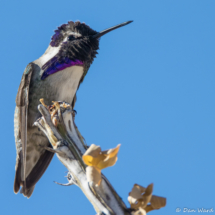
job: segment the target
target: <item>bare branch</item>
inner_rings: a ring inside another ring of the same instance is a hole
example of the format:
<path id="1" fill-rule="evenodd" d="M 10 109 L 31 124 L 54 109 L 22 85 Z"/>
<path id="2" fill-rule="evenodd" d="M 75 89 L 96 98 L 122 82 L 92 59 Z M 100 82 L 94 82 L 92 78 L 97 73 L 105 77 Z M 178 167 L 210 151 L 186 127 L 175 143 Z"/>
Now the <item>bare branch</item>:
<path id="1" fill-rule="evenodd" d="M 56 108 L 54 113 L 50 113 L 46 106 L 40 105 L 37 107 L 42 115 L 42 117 L 35 122 L 34 125 L 39 127 L 44 133 L 47 137 L 52 145 L 53 148 L 44 147 L 45 149 L 55 153 L 59 159 L 65 166 L 69 170 L 67 177 L 69 183 L 67 184 L 56 183 L 63 186 L 69 186 L 73 184 L 77 185 L 83 192 L 92 204 L 94 208 L 98 214 L 113 215 L 115 214 L 120 215 L 130 215 L 130 211 L 119 196 L 111 185 L 109 181 L 102 174 L 102 179 L 99 186 L 95 186 L 95 184 L 88 182 L 86 174 L 86 166 L 82 159 L 82 157 L 86 150 L 86 146 L 84 143 L 83 138 L 75 125 L 73 117 L 72 110 L 69 104 L 63 102 L 55 103 Z"/>

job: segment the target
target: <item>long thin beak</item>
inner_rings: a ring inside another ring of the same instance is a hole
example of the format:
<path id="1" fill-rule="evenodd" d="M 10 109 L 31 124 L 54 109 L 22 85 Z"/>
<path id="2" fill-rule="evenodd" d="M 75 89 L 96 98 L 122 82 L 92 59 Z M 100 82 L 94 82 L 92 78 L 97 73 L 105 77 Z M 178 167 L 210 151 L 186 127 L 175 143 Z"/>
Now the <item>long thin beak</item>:
<path id="1" fill-rule="evenodd" d="M 92 36 L 94 38 L 99 38 L 104 35 L 111 31 L 126 25 L 131 23 L 132 22 L 134 21 L 128 21 L 126 22 L 125 22 L 115 26 L 102 31 Z"/>

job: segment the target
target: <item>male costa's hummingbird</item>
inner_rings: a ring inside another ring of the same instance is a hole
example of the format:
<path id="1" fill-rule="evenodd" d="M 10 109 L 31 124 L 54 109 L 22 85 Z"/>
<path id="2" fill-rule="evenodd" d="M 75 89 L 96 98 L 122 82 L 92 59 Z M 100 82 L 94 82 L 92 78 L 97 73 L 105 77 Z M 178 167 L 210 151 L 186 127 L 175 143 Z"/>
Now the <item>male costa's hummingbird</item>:
<path id="1" fill-rule="evenodd" d="M 14 121 L 14 129 L 17 154 L 15 171 L 16 170 L 14 185 L 14 191 L 16 194 L 20 190 L 20 186 L 22 187 L 20 192 L 29 198 L 32 195 L 35 185 L 41 177 L 45 171 L 53 157 L 53 153 L 42 148 L 50 145 L 45 135 L 35 127 L 32 126 L 35 121 L 40 117 L 37 107 L 41 98 L 44 98 L 47 104 L 51 104 L 52 101 L 64 101 L 71 104 L 73 108 L 76 100 L 76 92 L 84 78 L 97 53 L 100 37 L 113 30 L 131 23 L 132 21 L 125 22 L 100 32 L 94 30 L 84 23 L 70 21 L 66 24 L 61 25 L 55 32 L 47 49 L 41 57 L 28 65 L 25 70 L 19 87 L 16 99 L 16 105 Z"/>

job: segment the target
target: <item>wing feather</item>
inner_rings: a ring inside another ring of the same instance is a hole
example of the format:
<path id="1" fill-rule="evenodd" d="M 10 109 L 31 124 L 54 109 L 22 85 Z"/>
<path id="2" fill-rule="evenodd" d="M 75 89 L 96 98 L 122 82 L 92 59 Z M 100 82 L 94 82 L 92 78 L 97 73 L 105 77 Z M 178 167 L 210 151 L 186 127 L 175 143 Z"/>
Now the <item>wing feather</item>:
<path id="1" fill-rule="evenodd" d="M 26 161 L 27 139 L 27 125 L 28 115 L 29 93 L 29 89 L 32 75 L 34 66 L 34 63 L 30 63 L 26 68 L 22 77 L 20 85 L 18 91 L 16 99 L 16 106 L 14 120 L 14 125 L 15 139 L 17 152 L 16 167 L 15 166 L 16 171 L 14 185 L 14 192 L 17 193 L 22 185 L 21 193 L 29 198 L 32 195 L 35 185 L 41 177 L 47 168 L 52 159 L 54 154 L 46 150 L 41 156 L 33 168 L 28 176 L 26 178 Z"/>
<path id="2" fill-rule="evenodd" d="M 26 168 L 26 158 L 27 138 L 27 117 L 28 113 L 29 95 L 29 89 L 31 78 L 33 71 L 33 64 L 31 63 L 29 64 L 28 64 L 24 72 L 18 91 L 16 99 L 16 105 L 19 110 L 18 114 L 20 115 L 18 116 L 17 116 L 19 120 L 19 125 L 18 138 L 20 139 L 21 145 L 23 168 L 23 174 L 24 186 L 25 188 Z M 15 190 L 15 186 L 14 185 L 15 192 L 17 189 L 17 184 Z M 18 164 L 18 168 L 19 166 L 21 164 Z M 19 158 L 20 161 L 19 162 L 22 160 Z"/>

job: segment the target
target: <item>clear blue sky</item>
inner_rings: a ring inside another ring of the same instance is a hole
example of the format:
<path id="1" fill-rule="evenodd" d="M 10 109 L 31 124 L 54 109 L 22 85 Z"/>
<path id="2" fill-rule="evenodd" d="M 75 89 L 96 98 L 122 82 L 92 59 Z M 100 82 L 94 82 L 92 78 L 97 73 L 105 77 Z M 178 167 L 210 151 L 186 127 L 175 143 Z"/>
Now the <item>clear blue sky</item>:
<path id="1" fill-rule="evenodd" d="M 174 215 L 177 207 L 187 207 L 193 209 L 200 207 L 215 209 L 215 172 L 214 168 L 215 138 L 215 33 L 215 0 L 153 0 L 149 1 L 143 0 L 126 1 L 122 0 L 94 1 L 82 0 L 74 1 L 70 0 L 52 1 L 3 0 L 0 7 L 1 45 L 1 77 L 0 81 L 1 99 L 1 175 L 0 179 L 1 193 L 0 201 L 1 205 L 0 214 L 44 215 L 51 214 L 95 214 L 94 209 L 79 189 L 75 186 L 63 187 L 56 185 L 52 181 L 66 182 L 65 174 L 66 169 L 55 157 L 47 171 L 36 186 L 34 193 L 29 200 L 18 194 L 13 194 L 13 185 L 15 170 L 15 147 L 13 129 L 13 117 L 15 105 L 15 98 L 22 74 L 27 64 L 41 56 L 47 48 L 54 30 L 60 25 L 70 20 L 85 22 L 95 30 L 99 31 L 128 20 L 135 20 L 132 24 L 109 33 L 101 39 L 99 53 L 78 92 L 78 100 L 75 107 L 77 111 L 76 122 L 88 145 L 95 143 L 105 149 L 115 147 L 118 143 L 122 144 L 119 154 L 119 158 L 116 165 L 103 171 L 128 206 L 127 197 L 134 183 L 138 183 L 144 186 L 154 182 L 154 194 L 167 197 L 167 207 L 149 214 Z"/>

